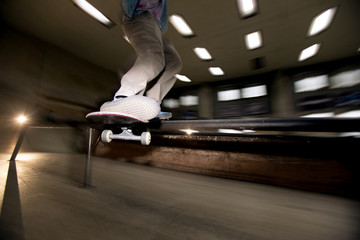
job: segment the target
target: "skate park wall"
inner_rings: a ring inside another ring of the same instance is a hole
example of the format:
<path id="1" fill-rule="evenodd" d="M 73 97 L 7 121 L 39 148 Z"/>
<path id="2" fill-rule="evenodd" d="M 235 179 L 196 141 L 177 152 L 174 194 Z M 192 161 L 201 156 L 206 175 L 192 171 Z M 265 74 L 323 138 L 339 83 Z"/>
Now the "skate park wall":
<path id="1" fill-rule="evenodd" d="M 344 196 L 356 199 L 357 194 L 354 190 L 359 183 L 359 166 L 356 153 L 359 139 L 347 138 L 328 138 L 289 136 L 278 137 L 274 136 L 247 135 L 234 137 L 230 136 L 192 135 L 162 135 L 153 134 L 151 146 L 144 146 L 134 143 L 114 141 L 107 143 L 99 142 L 94 151 L 95 156 L 104 157 L 116 161 L 129 162 L 149 166 L 193 173 L 198 174 L 280 186 L 304 190 Z"/>
<path id="2" fill-rule="evenodd" d="M 39 124 L 28 129 L 23 143 L 20 152 L 84 153 L 87 146 L 86 139 L 86 129 L 78 126 L 76 122 L 82 122 L 86 113 L 94 111 L 116 91 L 119 85 L 116 73 L 104 69 L 81 59 L 67 52 L 33 37 L 7 27 L 2 30 L 0 38 L 0 74 L 1 94 L 0 141 L 1 153 L 12 153 L 21 129 L 14 121 L 19 114 L 27 114 L 30 119 Z M 358 181 L 358 164 L 354 166 L 347 163 L 353 161 L 357 154 L 339 155 L 334 159 L 328 155 L 323 158 L 313 157 L 306 157 L 300 158 L 295 155 L 303 151 L 294 146 L 283 156 L 281 144 L 277 154 L 259 153 L 262 148 L 256 149 L 252 152 L 240 152 L 222 145 L 223 149 L 215 148 L 220 142 L 210 139 L 205 148 L 201 147 L 193 147 L 200 142 L 189 139 L 184 142 L 155 137 L 153 145 L 144 147 L 137 144 L 114 142 L 106 145 L 101 143 L 96 148 L 95 155 L 134 163 L 215 176 L 232 178 L 257 182 L 264 182 L 296 188 L 341 194 L 348 194 Z M 283 113 L 286 105 L 281 105 L 279 112 Z M 292 110 L 285 109 L 290 115 Z M 255 145 L 248 143 L 247 147 Z M 203 115 L 212 115 L 207 112 Z"/>
<path id="3" fill-rule="evenodd" d="M 45 42 L 37 38 L 15 30 L 8 26 L 0 25 L 1 29 L 0 42 L 0 95 L 1 103 L 0 107 L 1 115 L 0 120 L 1 148 L 2 152 L 10 153 L 15 145 L 21 127 L 15 121 L 18 115 L 23 114 L 27 116 L 32 123 L 38 126 L 46 126 L 52 128 L 34 128 L 28 129 L 26 138 L 22 147 L 22 151 L 76 152 L 81 151 L 85 145 L 85 135 L 83 130 L 74 127 L 73 122 L 84 121 L 85 114 L 99 108 L 100 104 L 110 98 L 119 86 L 119 82 L 116 73 L 104 69 Z"/>

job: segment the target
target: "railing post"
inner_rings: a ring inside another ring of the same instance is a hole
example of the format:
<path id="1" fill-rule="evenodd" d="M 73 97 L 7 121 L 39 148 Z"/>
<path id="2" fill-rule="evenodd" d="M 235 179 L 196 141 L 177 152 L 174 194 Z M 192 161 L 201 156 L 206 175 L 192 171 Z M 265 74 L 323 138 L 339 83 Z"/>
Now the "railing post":
<path id="1" fill-rule="evenodd" d="M 27 127 L 28 126 L 24 125 L 21 130 L 16 144 L 11 157 L 10 160 L 11 161 L 15 161 L 16 158 L 22 144 L 23 140 L 24 140 L 27 129 Z"/>
<path id="2" fill-rule="evenodd" d="M 90 186 L 91 184 L 91 165 L 92 147 L 92 141 L 93 133 L 94 129 L 90 127 L 88 130 L 88 135 L 87 133 L 88 140 L 88 144 L 87 155 L 85 160 L 85 164 L 84 181 L 84 187 Z"/>

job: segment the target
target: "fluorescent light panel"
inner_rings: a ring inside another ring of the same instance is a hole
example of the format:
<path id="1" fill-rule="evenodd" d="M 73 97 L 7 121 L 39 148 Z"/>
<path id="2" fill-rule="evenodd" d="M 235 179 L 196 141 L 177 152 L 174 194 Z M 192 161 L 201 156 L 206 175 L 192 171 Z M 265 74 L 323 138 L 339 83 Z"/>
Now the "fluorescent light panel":
<path id="1" fill-rule="evenodd" d="M 198 48 L 195 48 L 193 49 L 196 55 L 202 60 L 212 60 L 212 57 L 206 48 L 196 47 Z"/>
<path id="2" fill-rule="evenodd" d="M 246 35 L 245 36 L 245 41 L 247 49 L 250 50 L 256 49 L 262 47 L 263 43 L 262 42 L 262 35 L 260 31 L 255 31 L 257 32 L 250 33 Z"/>
<path id="3" fill-rule="evenodd" d="M 194 35 L 194 33 L 192 29 L 190 27 L 186 22 L 184 18 L 181 16 L 177 14 L 176 14 L 169 16 L 169 20 L 170 22 L 179 33 L 180 34 L 186 37 L 190 37 Z"/>
<path id="4" fill-rule="evenodd" d="M 191 82 L 191 81 L 188 77 L 184 75 L 176 74 L 175 77 L 181 81 L 186 82 Z"/>
<path id="5" fill-rule="evenodd" d="M 115 25 L 114 22 L 113 22 L 88 2 L 84 0 L 72 0 L 75 5 L 77 6 L 92 17 L 96 19 L 96 20 L 100 22 L 104 25 L 109 28 Z"/>
<path id="6" fill-rule="evenodd" d="M 224 75 L 224 74 L 223 70 L 219 67 L 210 67 L 209 70 L 210 73 L 215 76 L 220 76 Z"/>
<path id="7" fill-rule="evenodd" d="M 308 36 L 312 36 L 317 34 L 323 31 L 327 28 L 328 28 L 335 14 L 337 8 L 335 7 L 327 10 L 316 16 L 312 21 L 308 32 Z"/>
<path id="8" fill-rule="evenodd" d="M 315 44 L 311 46 L 301 51 L 301 52 L 299 56 L 298 61 L 303 61 L 307 59 L 312 57 L 318 53 L 320 46 L 320 44 Z"/>
<path id="9" fill-rule="evenodd" d="M 238 4 L 239 11 L 242 17 L 248 17 L 253 15 L 256 14 L 257 10 L 257 1 L 255 0 L 237 0 L 237 4 Z"/>

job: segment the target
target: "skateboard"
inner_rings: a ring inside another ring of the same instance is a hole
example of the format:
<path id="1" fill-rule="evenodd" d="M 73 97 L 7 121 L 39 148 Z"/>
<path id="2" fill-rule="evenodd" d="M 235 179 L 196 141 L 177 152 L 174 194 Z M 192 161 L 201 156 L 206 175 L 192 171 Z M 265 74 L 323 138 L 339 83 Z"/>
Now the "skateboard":
<path id="1" fill-rule="evenodd" d="M 91 112 L 85 116 L 93 123 L 101 126 L 99 128 L 103 129 L 101 136 L 101 141 L 109 143 L 114 139 L 125 140 L 140 141 L 142 145 L 149 145 L 151 141 L 151 135 L 149 131 L 146 127 L 148 121 L 144 121 L 136 118 L 130 115 L 118 113 L 110 112 Z"/>

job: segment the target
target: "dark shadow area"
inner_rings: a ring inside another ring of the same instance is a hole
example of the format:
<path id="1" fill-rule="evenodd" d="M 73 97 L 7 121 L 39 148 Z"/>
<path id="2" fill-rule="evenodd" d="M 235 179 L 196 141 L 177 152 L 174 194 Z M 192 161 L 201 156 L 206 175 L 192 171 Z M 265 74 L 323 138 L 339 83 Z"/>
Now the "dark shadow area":
<path id="1" fill-rule="evenodd" d="M 0 239 L 3 240 L 13 240 L 11 239 L 21 240 L 25 239 L 23 223 L 19 188 L 17 176 L 16 161 L 9 161 L 9 166 L 7 179 L 5 188 L 3 201 L 1 210 L 0 225 Z"/>

